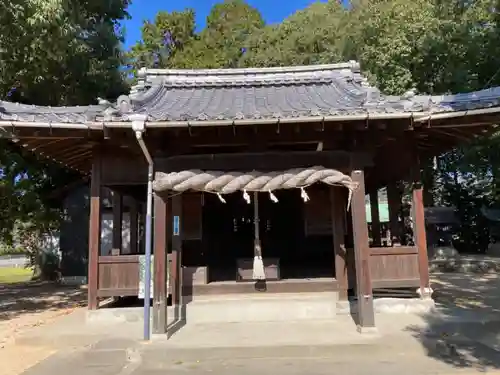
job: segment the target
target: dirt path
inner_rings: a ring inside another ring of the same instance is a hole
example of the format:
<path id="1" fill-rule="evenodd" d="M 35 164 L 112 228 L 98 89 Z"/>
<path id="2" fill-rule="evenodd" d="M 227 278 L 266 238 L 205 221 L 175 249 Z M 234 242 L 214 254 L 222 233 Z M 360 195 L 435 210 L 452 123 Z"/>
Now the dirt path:
<path id="1" fill-rule="evenodd" d="M 441 273 L 431 274 L 431 281 L 434 292 L 433 297 L 437 305 L 444 308 L 451 307 L 465 311 L 492 314 L 500 312 L 500 275 L 496 274 L 489 274 Z"/>
<path id="2" fill-rule="evenodd" d="M 15 340 L 17 335 L 41 325 L 50 323 L 60 317 L 72 313 L 75 309 L 82 308 L 86 303 L 86 291 L 78 288 L 63 287 L 45 283 L 25 283 L 16 285 L 0 286 L 0 351 L 1 375 L 18 375 L 30 367 L 43 360 L 55 352 L 53 348 L 48 347 L 16 345 Z"/>

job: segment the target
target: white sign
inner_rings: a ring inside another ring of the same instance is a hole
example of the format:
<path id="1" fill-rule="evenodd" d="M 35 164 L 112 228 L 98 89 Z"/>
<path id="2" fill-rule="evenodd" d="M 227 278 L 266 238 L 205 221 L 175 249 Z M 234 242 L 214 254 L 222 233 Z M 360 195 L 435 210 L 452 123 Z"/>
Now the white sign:
<path id="1" fill-rule="evenodd" d="M 139 285 L 138 298 L 143 299 L 145 298 L 145 284 L 146 256 L 144 255 L 140 255 L 139 258 Z M 154 268 L 154 255 L 151 255 L 151 275 L 150 298 L 154 297 L 153 296 L 154 289 L 153 288 L 154 284 L 153 279 L 154 272 L 153 274 Z"/>

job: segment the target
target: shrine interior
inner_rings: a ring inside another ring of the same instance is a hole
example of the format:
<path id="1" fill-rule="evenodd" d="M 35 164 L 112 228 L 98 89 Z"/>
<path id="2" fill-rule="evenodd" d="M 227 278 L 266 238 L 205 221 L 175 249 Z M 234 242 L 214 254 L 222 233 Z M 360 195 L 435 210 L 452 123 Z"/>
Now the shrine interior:
<path id="1" fill-rule="evenodd" d="M 327 227 L 323 232 L 314 227 L 315 223 L 308 222 L 306 205 L 314 205 L 310 202 L 304 202 L 298 189 L 281 190 L 274 193 L 278 201 L 274 202 L 268 193 L 258 193 L 259 231 L 263 256 L 270 275 L 269 280 L 284 279 L 332 278 L 335 277 L 334 254 L 331 250 L 333 238 L 331 232 Z M 208 266 L 208 282 L 248 281 L 245 276 L 245 269 L 252 266 L 255 228 L 254 219 L 254 208 L 252 204 L 248 204 L 241 193 L 234 193 L 224 196 L 225 204 L 214 194 L 203 194 L 202 203 L 202 241 L 198 241 L 198 246 L 190 246 L 189 241 L 184 241 L 183 266 L 190 267 Z M 313 191 L 320 192 L 325 189 L 321 186 L 315 186 Z M 327 220 L 323 225 L 329 226 L 331 221 Z"/>

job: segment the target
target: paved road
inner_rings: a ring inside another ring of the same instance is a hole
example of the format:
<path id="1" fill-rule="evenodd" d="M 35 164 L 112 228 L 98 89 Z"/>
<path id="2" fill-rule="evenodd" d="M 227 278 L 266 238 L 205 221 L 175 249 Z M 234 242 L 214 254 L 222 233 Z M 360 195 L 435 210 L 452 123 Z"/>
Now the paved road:
<path id="1" fill-rule="evenodd" d="M 11 255 L 7 256 L 0 256 L 0 268 L 3 267 L 23 267 L 27 264 L 28 260 L 27 256 L 21 255 L 15 255 L 9 256 Z"/>
<path id="2" fill-rule="evenodd" d="M 308 347 L 285 348 L 275 347 L 262 348 L 266 355 L 257 355 L 242 348 L 235 350 L 230 349 L 223 355 L 212 353 L 208 350 L 172 350 L 156 345 L 121 342 L 114 340 L 114 345 L 110 345 L 110 341 L 98 343 L 89 349 L 60 352 L 24 372 L 23 375 L 50 375 L 57 373 L 79 375 L 183 375 L 187 374 L 196 375 L 210 374 L 215 375 L 326 375 L 337 374 L 360 375 L 440 375 L 498 374 L 498 362 L 490 362 L 488 366 L 480 362 L 455 361 L 452 357 L 432 358 L 419 351 L 400 345 L 397 349 L 394 345 L 384 348 L 379 345 L 346 345 L 314 348 Z"/>

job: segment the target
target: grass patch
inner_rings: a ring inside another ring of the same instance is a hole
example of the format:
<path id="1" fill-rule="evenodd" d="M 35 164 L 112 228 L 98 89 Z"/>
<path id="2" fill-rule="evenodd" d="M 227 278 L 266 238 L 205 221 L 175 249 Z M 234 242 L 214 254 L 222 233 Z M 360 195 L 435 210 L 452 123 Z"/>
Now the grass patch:
<path id="1" fill-rule="evenodd" d="M 9 284 L 30 281 L 33 275 L 33 272 L 31 268 L 19 267 L 0 267 L 0 284 Z"/>

